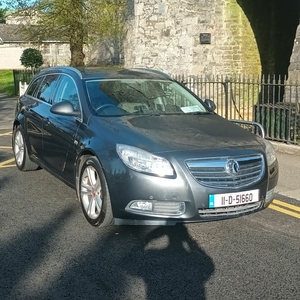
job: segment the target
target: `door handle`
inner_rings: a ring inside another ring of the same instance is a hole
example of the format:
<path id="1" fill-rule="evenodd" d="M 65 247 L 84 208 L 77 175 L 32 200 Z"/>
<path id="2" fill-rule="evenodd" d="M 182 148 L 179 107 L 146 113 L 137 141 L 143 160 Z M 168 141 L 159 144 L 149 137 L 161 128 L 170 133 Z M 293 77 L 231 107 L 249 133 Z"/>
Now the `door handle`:
<path id="1" fill-rule="evenodd" d="M 43 118 L 43 121 L 46 126 L 50 124 L 50 122 L 49 118 Z"/>

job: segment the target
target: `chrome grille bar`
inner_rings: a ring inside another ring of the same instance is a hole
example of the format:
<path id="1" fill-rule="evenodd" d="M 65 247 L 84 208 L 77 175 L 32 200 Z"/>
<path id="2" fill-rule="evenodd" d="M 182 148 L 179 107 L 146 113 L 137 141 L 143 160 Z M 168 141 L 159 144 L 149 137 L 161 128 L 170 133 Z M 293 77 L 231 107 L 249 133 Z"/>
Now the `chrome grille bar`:
<path id="1" fill-rule="evenodd" d="M 242 186 L 247 186 L 257 182 L 264 176 L 264 160 L 261 154 L 248 156 L 228 157 L 200 159 L 187 160 L 185 163 L 191 174 L 197 182 L 208 187 L 229 188 L 238 188 Z M 228 161 L 233 161 L 238 166 L 238 170 L 231 172 L 228 169 Z"/>
<path id="2" fill-rule="evenodd" d="M 256 203 L 243 205 L 230 207 L 224 208 L 204 209 L 199 209 L 198 212 L 200 216 L 204 218 L 207 217 L 219 217 L 224 216 L 224 217 L 236 215 L 241 213 L 245 213 L 250 212 L 257 209 L 261 206 L 261 201 L 257 202 Z"/>

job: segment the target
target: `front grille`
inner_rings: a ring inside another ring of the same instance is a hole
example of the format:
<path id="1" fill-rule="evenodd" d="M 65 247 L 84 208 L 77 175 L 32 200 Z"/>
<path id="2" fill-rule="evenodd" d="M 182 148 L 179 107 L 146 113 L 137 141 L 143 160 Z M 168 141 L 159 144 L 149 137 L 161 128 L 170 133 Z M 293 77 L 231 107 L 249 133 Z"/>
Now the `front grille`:
<path id="1" fill-rule="evenodd" d="M 217 208 L 209 209 L 199 209 L 198 212 L 200 216 L 201 217 L 205 218 L 214 217 L 223 217 L 238 216 L 238 215 L 246 213 L 259 209 L 261 205 L 261 201 L 258 202 L 249 204 L 248 204 L 236 206 Z"/>
<path id="2" fill-rule="evenodd" d="M 231 189 L 249 186 L 259 181 L 263 177 L 265 168 L 264 160 L 262 155 L 258 154 L 257 155 L 245 156 L 213 158 L 199 159 L 187 160 L 185 163 L 195 180 L 202 185 L 213 188 L 225 188 Z"/>

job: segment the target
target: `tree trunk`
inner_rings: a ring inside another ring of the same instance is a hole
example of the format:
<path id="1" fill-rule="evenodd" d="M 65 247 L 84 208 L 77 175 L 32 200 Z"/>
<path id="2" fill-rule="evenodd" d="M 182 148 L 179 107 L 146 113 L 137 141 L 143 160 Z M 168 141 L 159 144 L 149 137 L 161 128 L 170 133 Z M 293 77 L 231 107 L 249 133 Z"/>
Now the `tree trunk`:
<path id="1" fill-rule="evenodd" d="M 84 61 L 85 55 L 83 52 L 83 41 L 77 41 L 72 38 L 70 41 L 71 60 L 70 65 L 74 67 L 80 67 L 84 66 Z"/>
<path id="2" fill-rule="evenodd" d="M 74 67 L 80 67 L 84 66 L 84 61 L 85 55 L 83 52 L 84 40 L 85 32 L 84 19 L 84 15 L 83 0 L 72 0 L 70 4 L 71 4 L 73 15 L 72 22 L 69 23 L 70 35 L 70 42 L 71 60 L 70 65 Z"/>

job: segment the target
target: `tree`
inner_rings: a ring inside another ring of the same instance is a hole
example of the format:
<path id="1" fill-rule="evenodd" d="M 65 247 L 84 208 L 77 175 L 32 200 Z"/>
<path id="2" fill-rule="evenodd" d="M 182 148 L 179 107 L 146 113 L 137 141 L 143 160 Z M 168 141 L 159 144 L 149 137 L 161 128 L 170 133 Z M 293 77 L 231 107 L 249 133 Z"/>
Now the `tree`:
<path id="1" fill-rule="evenodd" d="M 0 23 L 4 24 L 2 23 L 6 23 L 6 19 L 5 21 L 7 9 L 6 8 L 2 9 L 4 8 L 0 8 L 0 22 Z M 0 3 L 0 7 L 2 6 L 1 1 Z"/>
<path id="2" fill-rule="evenodd" d="M 28 48 L 24 50 L 20 58 L 21 64 L 27 68 L 31 68 L 31 69 L 33 73 L 34 69 L 39 68 L 43 63 L 43 58 L 41 53 L 39 50 L 32 48 Z"/>
<path id="3" fill-rule="evenodd" d="M 29 24 L 22 29 L 27 33 L 30 40 L 40 43 L 46 39 L 58 39 L 69 42 L 71 54 L 71 66 L 84 66 L 84 45 L 91 43 L 96 39 L 103 37 L 109 37 L 113 36 L 120 37 L 124 37 L 125 27 L 125 16 L 127 5 L 127 0 L 38 0 L 32 1 L 28 0 L 7 1 L 12 6 L 24 9 L 29 13 L 35 14 L 38 18 L 37 25 L 33 26 Z"/>

